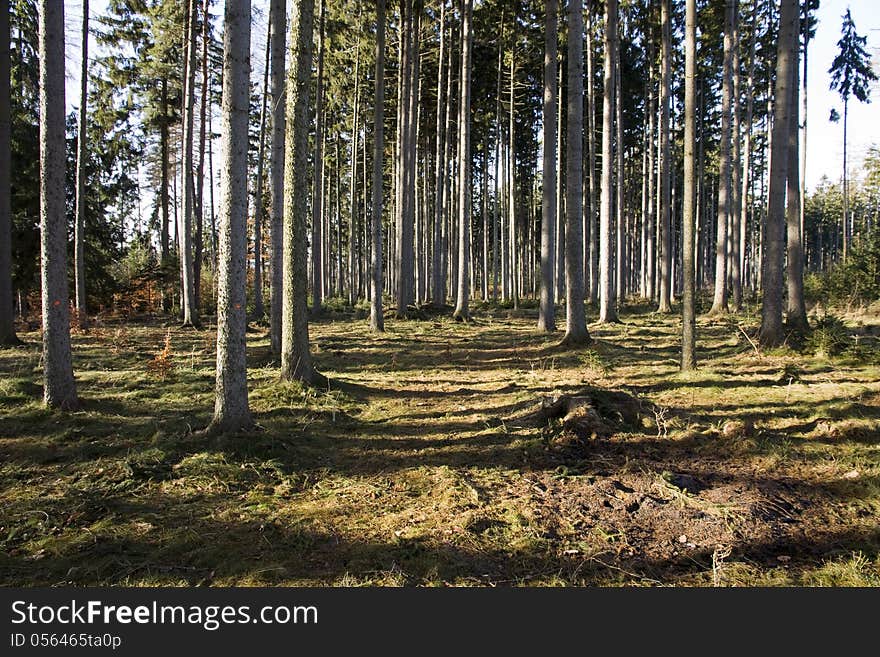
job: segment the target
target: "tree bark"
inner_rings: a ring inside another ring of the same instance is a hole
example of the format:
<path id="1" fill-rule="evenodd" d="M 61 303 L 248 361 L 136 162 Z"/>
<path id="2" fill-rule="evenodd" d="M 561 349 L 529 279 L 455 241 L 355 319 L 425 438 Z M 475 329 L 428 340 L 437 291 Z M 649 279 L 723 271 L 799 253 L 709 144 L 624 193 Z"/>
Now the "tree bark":
<path id="1" fill-rule="evenodd" d="M 82 54 L 80 76 L 80 105 L 78 119 L 77 155 L 74 246 L 75 260 L 75 305 L 80 327 L 84 327 L 87 323 L 86 279 L 84 253 L 86 198 L 87 119 L 88 83 L 88 42 L 89 4 L 88 0 L 82 0 L 83 19 L 82 24 Z"/>
<path id="2" fill-rule="evenodd" d="M 271 52 L 271 21 L 268 22 L 267 36 L 260 122 L 258 152 L 257 171 L 255 188 L 254 227 L 254 320 L 261 321 L 265 315 L 263 296 L 263 262 L 262 258 L 263 230 L 263 219 L 264 164 L 268 110 L 268 99 L 269 75 Z"/>
<path id="3" fill-rule="evenodd" d="M 470 119 L 471 93 L 471 53 L 473 41 L 472 19 L 473 9 L 473 0 L 463 0 L 462 14 L 462 45 L 459 105 L 459 148 L 458 157 L 459 175 L 458 179 L 459 191 L 458 268 L 456 307 L 452 317 L 462 321 L 469 321 L 470 282 L 469 269 L 471 257 L 471 208 L 472 204 L 471 181 L 471 165 L 470 144 L 471 140 Z"/>
<path id="4" fill-rule="evenodd" d="M 319 315 L 324 297 L 324 264 L 323 256 L 325 239 L 329 239 L 329 235 L 325 236 L 323 232 L 324 197 L 324 74 L 325 34 L 325 0 L 319 0 L 319 18 L 317 71 L 315 109 L 315 126 L 316 130 L 315 141 L 313 195 L 311 228 L 312 280 L 312 312 Z"/>
<path id="5" fill-rule="evenodd" d="M 801 232 L 801 195 L 799 139 L 800 128 L 798 116 L 800 80 L 798 58 L 799 50 L 796 46 L 792 53 L 792 72 L 789 129 L 787 138 L 788 156 L 786 227 L 787 249 L 787 262 L 786 273 L 787 295 L 786 319 L 788 328 L 803 332 L 808 328 L 803 282 L 804 260 L 803 242 Z M 799 15 L 796 20 L 799 24 Z"/>
<path id="6" fill-rule="evenodd" d="M 283 180 L 284 176 L 285 118 L 285 104 L 284 100 L 285 72 L 286 0 L 271 0 L 270 9 L 270 21 L 272 25 L 271 83 L 272 105 L 272 128 L 269 183 L 270 193 L 271 289 L 270 341 L 272 353 L 277 355 L 281 353 L 282 314 L 283 294 L 283 205 L 284 197 Z"/>
<path id="7" fill-rule="evenodd" d="M 658 312 L 665 313 L 671 312 L 672 281 L 671 274 L 672 242 L 671 237 L 672 187 L 671 183 L 672 173 L 670 128 L 671 96 L 671 29 L 670 0 L 661 0 L 661 84 L 660 147 L 661 151 L 660 174 L 659 271 L 659 299 Z"/>
<path id="8" fill-rule="evenodd" d="M 567 129 L 566 152 L 567 160 L 566 183 L 566 296 L 567 328 L 563 343 L 573 345 L 589 343 L 591 339 L 587 329 L 584 304 L 583 238 L 582 231 L 583 141 L 583 86 L 584 82 L 583 23 L 583 9 L 582 2 L 568 2 L 568 64 Z M 616 19 L 617 0 L 608 0 L 608 5 L 612 5 L 610 12 Z M 615 32 L 617 26 L 610 26 Z"/>
<path id="9" fill-rule="evenodd" d="M 739 0 L 734 0 L 732 14 L 732 100 L 731 104 L 732 116 L 731 199 L 730 209 L 729 232 L 727 238 L 731 304 L 733 312 L 740 312 L 742 305 L 742 276 L 740 266 L 740 225 L 743 200 L 741 183 L 742 175 L 740 133 L 741 129 L 740 93 L 739 22 Z"/>
<path id="10" fill-rule="evenodd" d="M 47 406 L 70 410 L 77 408 L 78 403 L 72 365 L 69 316 L 69 300 L 67 280 L 67 229 L 65 195 L 66 148 L 65 137 L 65 79 L 64 12 L 63 3 L 56 0 L 40 0 L 39 17 L 40 186 L 41 244 L 41 266 L 43 341 L 44 400 Z"/>
<path id="11" fill-rule="evenodd" d="M 318 375 L 314 368 L 309 348 L 308 311 L 307 305 L 308 283 L 306 246 L 307 242 L 308 198 L 302 191 L 308 189 L 309 93 L 311 77 L 313 46 L 314 0 L 301 0 L 295 4 L 290 30 L 290 64 L 287 81 L 287 131 L 285 149 L 284 220 L 284 258 L 282 349 L 281 375 L 284 380 L 298 380 L 308 384 L 316 382 Z"/>
<path id="12" fill-rule="evenodd" d="M 685 97 L 684 142 L 683 217 L 683 258 L 682 342 L 681 371 L 693 370 L 696 366 L 695 277 L 694 255 L 695 251 L 695 206 L 694 202 L 695 180 L 695 148 L 696 62 L 696 0 L 686 0 L 685 56 Z"/>
<path id="13" fill-rule="evenodd" d="M 384 332 L 383 304 L 382 238 L 383 192 L 384 119 L 384 84 L 385 68 L 384 61 L 385 39 L 385 0 L 377 0 L 377 18 L 375 80 L 372 191 L 372 217 L 371 228 L 372 246 L 371 279 L 372 283 L 370 324 L 373 331 Z"/>
<path id="14" fill-rule="evenodd" d="M 193 258 L 192 253 L 192 227 L 195 193 L 195 185 L 193 175 L 193 156 L 194 102 L 196 27 L 197 0 L 189 0 L 189 11 L 188 27 L 186 36 L 183 123 L 183 154 L 182 158 L 183 194 L 183 209 L 181 219 L 178 225 L 179 247 L 182 278 L 181 303 L 183 314 L 183 326 L 199 326 L 199 313 L 195 304 Z"/>
<path id="15" fill-rule="evenodd" d="M 797 0 L 782 0 L 780 16 L 773 118 L 771 156 L 766 227 L 762 249 L 762 281 L 763 287 L 762 322 L 759 337 L 762 345 L 771 347 L 781 345 L 784 339 L 782 323 L 783 250 L 785 238 L 785 198 L 789 164 L 789 146 L 788 139 L 792 112 L 791 103 L 792 65 L 796 66 L 796 50 L 798 46 L 797 30 L 799 9 Z"/>
<path id="16" fill-rule="evenodd" d="M 605 6 L 605 29 L 603 105 L 602 160 L 599 241 L 599 321 L 603 323 L 612 323 L 618 321 L 612 274 L 612 231 L 614 150 L 613 152 L 614 127 L 615 83 L 617 60 L 616 52 L 618 47 L 618 9 L 617 0 L 609 0 Z"/>
<path id="17" fill-rule="evenodd" d="M 556 195 L 557 106 L 558 100 L 557 76 L 558 0 L 547 0 L 545 4 L 545 47 L 544 52 L 543 133 L 544 137 L 543 156 L 541 246 L 541 285 L 538 330 L 548 332 L 555 332 L 554 265 L 556 213 L 557 200 Z"/>
<path id="18" fill-rule="evenodd" d="M 246 291 L 247 219 L 248 179 L 247 173 L 250 54 L 251 30 L 251 0 L 226 0 L 225 15 L 221 133 L 223 158 L 222 167 L 220 213 L 217 324 L 217 351 L 215 407 L 210 429 L 226 432 L 234 432 L 250 427 L 253 423 L 248 405 L 246 354 Z"/>
<path id="19" fill-rule="evenodd" d="M 1 0 L 0 5 L 0 345 L 19 345 L 20 341 L 16 334 L 14 323 L 12 276 L 11 231 L 11 101 L 10 68 L 10 13 L 9 0 Z"/>

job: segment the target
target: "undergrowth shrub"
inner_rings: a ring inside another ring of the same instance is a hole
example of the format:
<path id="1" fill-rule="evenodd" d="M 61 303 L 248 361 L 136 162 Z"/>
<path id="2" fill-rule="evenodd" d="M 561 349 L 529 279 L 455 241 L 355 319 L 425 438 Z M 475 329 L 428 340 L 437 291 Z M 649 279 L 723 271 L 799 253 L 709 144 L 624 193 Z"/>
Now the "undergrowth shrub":
<path id="1" fill-rule="evenodd" d="M 830 314 L 814 320 L 811 333 L 807 336 L 804 347 L 807 351 L 817 356 L 834 356 L 842 353 L 853 346 L 854 341 L 850 332 L 840 318 Z"/>

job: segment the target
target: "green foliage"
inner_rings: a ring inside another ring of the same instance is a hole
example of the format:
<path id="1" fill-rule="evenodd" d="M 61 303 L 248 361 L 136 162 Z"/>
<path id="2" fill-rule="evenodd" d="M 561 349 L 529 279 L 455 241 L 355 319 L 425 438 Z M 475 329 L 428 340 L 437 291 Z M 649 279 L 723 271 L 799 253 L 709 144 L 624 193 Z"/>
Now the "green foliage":
<path id="1" fill-rule="evenodd" d="M 856 243 L 850 256 L 846 261 L 838 263 L 825 273 L 808 275 L 805 280 L 805 295 L 812 301 L 820 301 L 827 305 L 837 306 L 868 305 L 880 299 L 880 232 L 874 231 L 869 238 Z"/>
<path id="2" fill-rule="evenodd" d="M 823 357 L 839 355 L 854 343 L 849 331 L 841 319 L 833 315 L 828 314 L 814 322 L 813 330 L 807 339 L 805 345 L 806 350 L 816 356 Z"/>

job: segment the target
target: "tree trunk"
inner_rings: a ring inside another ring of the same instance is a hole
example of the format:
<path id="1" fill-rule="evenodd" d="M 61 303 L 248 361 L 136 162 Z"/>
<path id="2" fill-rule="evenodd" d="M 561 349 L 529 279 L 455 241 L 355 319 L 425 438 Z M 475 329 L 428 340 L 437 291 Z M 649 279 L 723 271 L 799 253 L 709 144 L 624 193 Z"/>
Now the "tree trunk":
<path id="1" fill-rule="evenodd" d="M 11 105 L 10 72 L 10 13 L 9 0 L 1 0 L 0 5 L 0 345 L 16 345 L 21 343 L 15 332 L 13 304 L 11 237 Z"/>
<path id="2" fill-rule="evenodd" d="M 617 60 L 614 72 L 615 78 L 615 85 L 616 145 L 615 153 L 617 182 L 616 186 L 615 221 L 615 274 L 613 288 L 613 292 L 618 304 L 622 304 L 625 295 L 626 257 L 626 228 L 624 166 L 623 121 L 623 102 L 621 82 L 620 51 L 619 43 L 614 54 Z"/>
<path id="3" fill-rule="evenodd" d="M 269 75 L 271 52 L 271 20 L 268 24 L 265 61 L 259 135 L 257 173 L 255 186 L 254 229 L 254 320 L 261 321 L 265 315 L 263 296 L 263 269 L 262 250 L 263 218 L 264 164 L 268 107 Z"/>
<path id="4" fill-rule="evenodd" d="M 592 2 L 588 5 L 587 18 L 586 43 L 587 82 L 587 106 L 588 110 L 587 125 L 588 162 L 589 174 L 589 252 L 589 301 L 595 308 L 599 297 L 599 236 L 600 230 L 597 211 L 598 201 L 596 174 L 596 140 L 595 95 L 593 57 L 593 11 Z"/>
<path id="5" fill-rule="evenodd" d="M 462 47 L 459 91 L 460 93 L 458 129 L 459 133 L 459 146 L 458 157 L 459 175 L 458 179 L 459 191 L 458 257 L 457 296 L 453 318 L 463 321 L 469 321 L 470 279 L 469 275 L 471 236 L 471 207 L 472 203 L 471 182 L 471 165 L 470 144 L 471 138 L 470 121 L 471 93 L 471 53 L 473 41 L 472 19 L 473 9 L 473 0 L 463 0 L 462 15 L 462 32 L 461 37 Z"/>
<path id="6" fill-rule="evenodd" d="M 324 198 L 324 185 L 323 180 L 324 166 L 324 77 L 325 21 L 325 0 L 319 0 L 319 18 L 315 121 L 316 132 L 315 141 L 313 195 L 311 233 L 312 273 L 312 311 L 316 316 L 320 311 L 324 296 L 324 262 L 323 258 L 324 240 L 330 237 L 323 234 Z"/>
<path id="7" fill-rule="evenodd" d="M 842 182 L 843 190 L 843 220 L 842 224 L 843 242 L 843 260 L 847 260 L 850 244 L 850 227 L 847 166 L 847 147 L 848 137 L 847 133 L 848 127 L 848 99 L 844 99 L 844 104 L 843 133 L 843 178 Z"/>
<path id="8" fill-rule="evenodd" d="M 307 245 L 308 197 L 302 192 L 308 188 L 309 102 L 313 47 L 314 0 L 301 0 L 295 4 L 290 31 L 290 64 L 287 81 L 287 131 L 285 149 L 284 219 L 283 296 L 282 354 L 281 375 L 284 380 L 298 380 L 308 384 L 316 382 L 318 375 L 313 366 L 309 346 L 307 295 L 308 294 Z"/>
<path id="9" fill-rule="evenodd" d="M 670 128 L 671 97 L 671 29 L 670 0 L 661 0 L 661 76 L 660 157 L 660 184 L 661 188 L 659 234 L 659 299 L 658 312 L 665 313 L 671 312 L 672 280 L 671 274 L 672 244 L 671 234 L 672 190 L 672 172 Z"/>
<path id="10" fill-rule="evenodd" d="M 599 322 L 610 323 L 618 321 L 612 274 L 612 232 L 614 151 L 613 147 L 614 133 L 615 83 L 617 60 L 616 52 L 618 47 L 618 9 L 617 0 L 609 0 L 605 6 L 605 29 L 603 105 L 601 197 L 600 203 L 599 250 Z"/>
<path id="11" fill-rule="evenodd" d="M 166 288 L 168 284 L 166 267 L 168 263 L 170 242 L 169 227 L 170 216 L 169 209 L 169 181 L 170 171 L 169 118 L 168 112 L 169 108 L 168 85 L 167 75 L 161 79 L 160 104 L 160 140 L 161 160 L 160 193 L 161 224 L 160 229 L 160 260 L 162 267 L 162 307 L 164 312 L 169 312 L 171 307 L 171 299 Z"/>
<path id="12" fill-rule="evenodd" d="M 352 119 L 351 142 L 350 210 L 348 241 L 348 270 L 347 274 L 348 286 L 348 299 L 349 305 L 354 306 L 357 299 L 357 269 L 355 260 L 356 254 L 356 247 L 358 204 L 357 177 L 359 137 L 360 89 L 359 77 L 360 73 L 360 33 L 356 43 L 354 79 L 354 101 Z"/>
<path id="13" fill-rule="evenodd" d="M 384 81 L 385 71 L 384 67 L 385 33 L 385 0 L 377 0 L 376 64 L 375 75 L 373 166 L 372 177 L 372 218 L 371 227 L 372 249 L 371 277 L 372 283 L 370 324 L 373 331 L 384 332 L 383 304 L 382 238 L 383 192 L 384 119 Z"/>
<path id="14" fill-rule="evenodd" d="M 196 176 L 196 208 L 195 212 L 196 220 L 194 271 L 194 284 L 195 304 L 197 308 L 201 307 L 201 274 L 204 255 L 204 194 L 206 143 L 207 134 L 207 113 L 210 100 L 208 65 L 209 20 L 210 0 L 204 0 L 202 7 L 202 64 L 201 69 L 202 77 L 201 84 L 202 92 L 200 102 L 199 141 L 199 157 Z"/>
<path id="15" fill-rule="evenodd" d="M 183 146 L 182 165 L 183 209 L 181 219 L 178 225 L 179 251 L 181 262 L 182 283 L 181 296 L 184 326 L 199 326 L 198 309 L 195 305 L 193 260 L 192 253 L 192 227 L 195 193 L 195 185 L 193 176 L 194 114 L 194 100 L 196 29 L 197 0 L 189 0 L 185 55 L 185 68 L 183 122 Z"/>
<path id="16" fill-rule="evenodd" d="M 221 133 L 223 159 L 222 166 L 220 213 L 217 324 L 217 350 L 215 407 L 210 429 L 231 433 L 253 425 L 248 405 L 246 354 L 246 286 L 248 178 L 247 174 L 250 54 L 251 30 L 251 0 L 226 0 L 225 15 Z"/>
<path id="17" fill-rule="evenodd" d="M 541 244 L 541 285 L 538 330 L 548 332 L 555 331 L 554 269 L 556 210 L 556 183 L 557 173 L 556 169 L 557 107 L 558 98 L 557 77 L 557 62 L 558 0 L 547 0 L 545 4 L 545 46 L 544 53 L 543 132 L 544 136 L 543 155 Z"/>
<path id="18" fill-rule="evenodd" d="M 772 133 L 772 143 L 766 227 L 762 248 L 763 264 L 762 282 L 763 286 L 762 319 L 760 341 L 765 346 L 779 346 L 784 340 L 782 324 L 783 249 L 785 238 L 785 199 L 790 157 L 788 140 L 792 113 L 791 103 L 792 97 L 790 87 L 793 81 L 792 66 L 797 66 L 798 30 L 798 0 L 782 0 L 781 6 L 777 52 L 776 78 Z"/>
<path id="19" fill-rule="evenodd" d="M 446 169 L 446 113 L 448 109 L 448 99 L 444 97 L 447 83 L 446 48 L 446 0 L 441 0 L 440 33 L 440 46 L 438 60 L 438 75 L 436 118 L 434 200 L 433 226 L 431 298 L 435 306 L 442 306 L 445 300 L 445 292 L 442 273 L 442 226 L 444 218 L 444 190 Z"/>
<path id="20" fill-rule="evenodd" d="M 80 327 L 84 327 L 87 323 L 86 278 L 84 254 L 86 198 L 87 119 L 88 81 L 88 44 L 89 4 L 88 0 L 82 0 L 82 48 L 80 90 L 80 105 L 78 119 L 75 222 L 74 252 L 75 256 L 75 305 Z"/>
<path id="21" fill-rule="evenodd" d="M 56 0 L 40 0 L 39 10 L 40 196 L 41 232 L 41 261 L 44 401 L 47 406 L 71 410 L 77 407 L 78 403 L 72 365 L 69 316 L 69 300 L 67 280 L 67 229 L 65 195 L 66 146 L 65 139 L 65 73 L 64 10 L 63 3 Z"/>
<path id="22" fill-rule="evenodd" d="M 581 2 L 568 2 L 568 92 L 566 153 L 567 159 L 566 184 L 566 241 L 565 245 L 566 267 L 566 297 L 567 327 L 564 343 L 568 345 L 586 344 L 591 341 L 586 323 L 584 303 L 583 240 L 582 229 L 583 141 L 583 87 L 584 79 L 583 26 L 583 8 Z M 608 0 L 609 12 L 614 18 L 610 28 L 616 34 L 617 0 Z"/>
<path id="23" fill-rule="evenodd" d="M 755 59 L 757 36 L 757 3 L 753 3 L 752 18 L 751 17 L 752 35 L 749 56 L 749 63 L 748 74 L 745 92 L 746 98 L 746 113 L 743 149 L 741 200 L 740 209 L 739 234 L 734 237 L 739 240 L 739 265 L 741 278 L 747 278 L 745 266 L 746 246 L 746 239 L 748 231 L 748 203 L 751 180 L 751 140 L 754 104 L 753 94 L 754 88 Z M 740 281 L 740 289 L 744 283 Z"/>
<path id="24" fill-rule="evenodd" d="M 272 25 L 271 83 L 272 105 L 272 136 L 271 140 L 269 186 L 270 190 L 271 294 L 270 340 L 272 353 L 278 356 L 281 352 L 282 315 L 283 293 L 283 212 L 284 190 L 285 105 L 284 101 L 285 69 L 286 0 L 271 0 L 270 9 L 270 21 Z"/>
<path id="25" fill-rule="evenodd" d="M 694 255 L 695 251 L 695 207 L 694 203 L 695 179 L 695 151 L 696 59 L 696 0 L 687 0 L 686 6 L 685 57 L 685 97 L 684 142 L 683 219 L 683 242 L 682 265 L 683 287 L 682 312 L 682 346 L 681 367 L 682 371 L 694 370 L 696 366 L 695 279 Z"/>
<path id="26" fill-rule="evenodd" d="M 801 332 L 806 331 L 808 327 L 803 282 L 804 259 L 803 244 L 801 233 L 801 195 L 799 139 L 800 128 L 798 117 L 800 79 L 798 57 L 800 48 L 795 48 L 792 53 L 792 72 L 789 126 L 787 138 L 788 158 L 786 226 L 787 250 L 787 265 L 786 269 L 787 297 L 786 317 L 788 328 Z"/>
<path id="27" fill-rule="evenodd" d="M 732 126 L 731 195 L 729 230 L 727 238 L 728 250 L 728 265 L 733 312 L 740 312 L 742 305 L 742 281 L 740 265 L 740 232 L 741 210 L 743 203 L 741 183 L 742 175 L 740 140 L 741 119 L 740 102 L 739 16 L 739 0 L 734 0 L 734 6 L 732 10 L 732 100 L 731 104 L 732 114 Z"/>

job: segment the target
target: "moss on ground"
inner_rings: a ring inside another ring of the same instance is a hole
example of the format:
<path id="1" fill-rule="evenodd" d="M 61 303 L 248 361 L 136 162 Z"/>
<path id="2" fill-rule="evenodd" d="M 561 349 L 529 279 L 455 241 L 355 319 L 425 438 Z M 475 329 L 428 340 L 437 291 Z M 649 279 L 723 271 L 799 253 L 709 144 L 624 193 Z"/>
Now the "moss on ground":
<path id="1" fill-rule="evenodd" d="M 385 335 L 371 335 L 366 321 L 338 309 L 312 324 L 314 357 L 330 384 L 318 390 L 279 381 L 264 329 L 249 332 L 250 401 L 259 427 L 250 434 L 208 438 L 198 432 L 209 422 L 213 405 L 214 331 L 168 328 L 159 320 L 98 325 L 72 339 L 82 410 L 68 415 L 42 408 L 39 334 L 25 332 L 26 347 L 0 350 L 0 585 L 259 585 L 880 585 L 880 372 L 876 351 L 877 318 L 847 318 L 860 349 L 829 356 L 783 349 L 761 354 L 748 340 L 757 331 L 755 316 L 698 321 L 700 370 L 684 375 L 677 372 L 679 320 L 636 305 L 623 312 L 623 324 L 591 326 L 593 346 L 562 350 L 559 339 L 535 332 L 535 310 L 483 305 L 467 326 L 438 315 L 415 321 L 388 320 Z M 559 421 L 540 427 L 519 426 L 510 419 L 548 395 L 587 389 L 623 390 L 640 402 L 641 422 L 604 440 L 568 434 Z M 148 365 L 162 349 L 169 329 L 173 356 L 164 379 Z"/>

